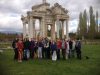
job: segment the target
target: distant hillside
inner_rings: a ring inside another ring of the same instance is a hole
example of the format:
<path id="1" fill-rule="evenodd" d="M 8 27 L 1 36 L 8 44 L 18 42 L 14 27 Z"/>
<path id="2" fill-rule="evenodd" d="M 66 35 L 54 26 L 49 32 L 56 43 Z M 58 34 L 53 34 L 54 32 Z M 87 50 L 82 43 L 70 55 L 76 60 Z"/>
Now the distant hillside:
<path id="1" fill-rule="evenodd" d="M 0 33 L 11 34 L 21 34 L 23 32 L 17 31 L 6 30 L 4 31 L 0 31 Z"/>
<path id="2" fill-rule="evenodd" d="M 0 31 L 0 41 L 11 41 L 17 37 L 21 36 L 23 34 L 21 32 L 9 31 Z"/>

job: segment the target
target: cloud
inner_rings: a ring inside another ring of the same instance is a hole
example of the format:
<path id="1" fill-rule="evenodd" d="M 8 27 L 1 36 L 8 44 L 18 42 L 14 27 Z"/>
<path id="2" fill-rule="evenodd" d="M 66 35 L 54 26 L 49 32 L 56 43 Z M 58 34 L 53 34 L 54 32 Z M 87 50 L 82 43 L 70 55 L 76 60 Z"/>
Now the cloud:
<path id="1" fill-rule="evenodd" d="M 69 32 L 76 32 L 77 30 L 78 24 L 78 20 L 74 19 L 74 20 L 69 21 L 68 26 L 69 24 Z"/>
<path id="2" fill-rule="evenodd" d="M 17 31 L 22 30 L 22 23 L 20 19 L 20 17 L 22 14 L 26 14 L 27 11 L 32 9 L 31 8 L 31 7 L 38 4 L 42 3 L 42 0 L 26 0 L 28 1 L 24 0 L 0 0 L 0 29 L 3 30 L 7 30 L 5 29 L 9 30 L 9 29 Z M 47 2 L 51 4 L 51 6 L 55 3 L 59 3 L 61 5 L 65 8 L 68 9 L 70 18 L 69 23 L 69 29 L 70 33 L 72 31 L 76 31 L 77 25 L 78 25 L 78 21 L 79 13 L 84 11 L 84 9 L 88 10 L 86 11 L 89 12 L 89 7 L 92 5 L 94 9 L 94 15 L 96 10 L 97 11 L 100 13 L 100 0 L 47 0 Z M 100 15 L 99 13 L 99 17 L 100 19 Z"/>
<path id="3" fill-rule="evenodd" d="M 17 29 L 15 30 L 22 28 L 20 17 L 21 16 L 11 15 L 6 14 L 8 15 L 3 14 L 5 15 L 0 14 L 0 18 L 3 18 L 1 19 L 0 20 L 0 29 L 5 29 L 3 28 L 8 29 Z"/>
<path id="4" fill-rule="evenodd" d="M 0 7 L 1 11 L 0 12 L 4 13 L 8 14 L 6 13 L 11 13 L 20 14 L 22 10 L 20 9 L 22 9 L 22 5 L 20 1 L 18 0 L 1 0 L 0 3 Z"/>

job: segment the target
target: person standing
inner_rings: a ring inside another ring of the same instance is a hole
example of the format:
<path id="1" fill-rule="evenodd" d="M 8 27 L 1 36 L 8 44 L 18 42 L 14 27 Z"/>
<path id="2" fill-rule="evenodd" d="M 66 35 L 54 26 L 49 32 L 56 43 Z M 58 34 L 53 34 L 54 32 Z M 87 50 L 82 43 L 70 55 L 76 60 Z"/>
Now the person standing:
<path id="1" fill-rule="evenodd" d="M 26 37 L 24 40 L 24 60 L 28 60 L 29 58 L 30 52 L 29 51 L 30 43 L 28 39 Z"/>
<path id="2" fill-rule="evenodd" d="M 75 48 L 76 48 L 77 59 L 80 59 L 81 61 L 81 40 L 80 42 L 79 37 L 76 42 Z"/>
<path id="3" fill-rule="evenodd" d="M 17 42 L 18 54 L 18 62 L 22 62 L 23 55 L 23 51 L 24 47 L 23 42 L 20 38 L 18 42 Z"/>
<path id="4" fill-rule="evenodd" d="M 72 57 L 75 57 L 75 40 L 73 38 L 72 42 L 73 42 L 72 47 L 72 51 L 71 54 L 72 52 Z"/>
<path id="5" fill-rule="evenodd" d="M 73 57 L 72 56 L 72 47 L 73 43 L 71 39 L 69 41 L 69 58 Z"/>
<path id="6" fill-rule="evenodd" d="M 57 41 L 57 58 L 59 61 L 60 57 L 60 52 L 62 44 L 61 40 L 59 38 Z"/>
<path id="7" fill-rule="evenodd" d="M 49 49 L 50 53 L 49 58 L 53 57 L 52 56 L 51 44 L 53 42 L 50 40 L 48 40 L 49 44 L 48 51 Z"/>
<path id="8" fill-rule="evenodd" d="M 42 45 L 43 43 L 42 50 L 42 58 L 46 58 L 46 56 L 45 53 L 46 55 L 46 50 L 45 46 L 46 42 L 46 38 L 42 38 Z"/>
<path id="9" fill-rule="evenodd" d="M 49 46 L 49 42 L 47 38 L 45 38 L 44 49 L 45 53 L 45 57 L 46 59 L 50 59 L 50 53 Z"/>
<path id="10" fill-rule="evenodd" d="M 43 45 L 42 40 L 41 38 L 38 42 L 38 58 L 40 58 L 41 60 L 42 56 L 42 51 Z"/>
<path id="11" fill-rule="evenodd" d="M 18 58 L 18 51 L 17 44 L 18 40 L 17 37 L 14 41 L 13 39 L 12 45 L 14 52 L 14 60 L 17 60 Z"/>
<path id="12" fill-rule="evenodd" d="M 38 52 L 37 54 L 38 48 L 38 42 L 35 38 L 34 43 L 35 41 L 34 52 L 34 58 L 37 58 L 38 56 Z"/>
<path id="13" fill-rule="evenodd" d="M 66 52 L 67 44 L 66 43 L 64 39 L 62 41 L 62 54 L 64 61 L 66 57 L 65 58 Z"/>
<path id="14" fill-rule="evenodd" d="M 48 39 L 46 39 L 46 50 L 47 54 L 45 55 L 47 55 L 47 59 L 50 59 L 50 47 L 49 49 L 50 44 L 49 46 L 50 43 Z"/>
<path id="15" fill-rule="evenodd" d="M 55 42 L 53 40 L 51 43 L 50 49 L 51 47 L 52 53 L 52 60 L 55 61 L 57 60 L 57 46 Z"/>
<path id="16" fill-rule="evenodd" d="M 34 59 L 32 58 L 34 58 L 34 54 L 35 46 L 35 42 L 33 38 L 31 38 L 30 45 L 30 58 Z"/>
<path id="17" fill-rule="evenodd" d="M 69 57 L 69 40 L 66 40 L 66 59 L 70 58 Z"/>

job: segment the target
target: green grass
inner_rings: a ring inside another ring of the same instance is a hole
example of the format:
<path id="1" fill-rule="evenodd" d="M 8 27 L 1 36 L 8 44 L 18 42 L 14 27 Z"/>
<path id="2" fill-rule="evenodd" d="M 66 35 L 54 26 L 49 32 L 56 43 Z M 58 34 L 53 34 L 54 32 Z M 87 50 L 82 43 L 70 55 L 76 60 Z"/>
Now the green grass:
<path id="1" fill-rule="evenodd" d="M 0 42 L 0 48 L 4 48 L 11 47 L 11 43 L 9 42 Z"/>
<path id="2" fill-rule="evenodd" d="M 100 75 L 100 45 L 84 45 L 82 48 L 82 53 L 83 57 L 82 55 L 83 59 L 81 60 L 79 60 L 75 58 L 67 60 L 63 61 L 65 60 L 61 60 L 54 62 L 51 60 L 44 60 L 46 59 L 41 60 L 35 59 L 36 60 L 23 61 L 22 63 L 18 63 L 18 62 L 13 60 L 13 50 L 5 50 L 3 54 L 0 55 L 0 73 L 1 73 L 0 75 Z M 91 59 L 86 60 L 84 56 L 89 56 L 90 58 Z"/>

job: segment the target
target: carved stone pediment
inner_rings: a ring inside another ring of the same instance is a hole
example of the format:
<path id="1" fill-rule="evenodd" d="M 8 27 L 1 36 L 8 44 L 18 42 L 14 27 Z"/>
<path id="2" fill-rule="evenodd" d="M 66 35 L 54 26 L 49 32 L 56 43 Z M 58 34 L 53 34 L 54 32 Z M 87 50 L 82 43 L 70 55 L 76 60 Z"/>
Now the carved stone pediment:
<path id="1" fill-rule="evenodd" d="M 46 15 L 53 15 L 52 10 L 50 9 L 46 9 Z"/>
<path id="2" fill-rule="evenodd" d="M 62 15 L 66 15 L 68 12 L 68 10 L 67 10 L 57 3 L 56 2 L 52 8 L 51 7 L 53 14 L 55 14 L 58 15 L 56 14 Z"/>
<path id="3" fill-rule="evenodd" d="M 41 4 L 33 6 L 32 7 L 32 11 L 41 12 L 42 11 L 46 11 L 46 8 L 47 10 L 50 6 L 50 4 L 48 3 L 43 3 L 45 4 Z"/>

